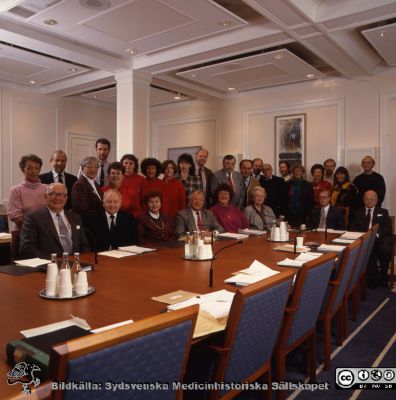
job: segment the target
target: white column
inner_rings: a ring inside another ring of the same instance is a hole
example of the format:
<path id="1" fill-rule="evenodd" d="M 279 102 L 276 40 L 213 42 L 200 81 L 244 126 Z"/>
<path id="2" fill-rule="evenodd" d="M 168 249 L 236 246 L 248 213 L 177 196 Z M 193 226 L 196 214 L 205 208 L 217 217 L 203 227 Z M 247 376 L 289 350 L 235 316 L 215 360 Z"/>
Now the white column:
<path id="1" fill-rule="evenodd" d="M 124 70 L 114 75 L 117 83 L 117 160 L 127 153 L 133 153 L 140 159 L 148 156 L 149 142 L 149 98 L 150 86 L 149 77 L 132 70 Z"/>

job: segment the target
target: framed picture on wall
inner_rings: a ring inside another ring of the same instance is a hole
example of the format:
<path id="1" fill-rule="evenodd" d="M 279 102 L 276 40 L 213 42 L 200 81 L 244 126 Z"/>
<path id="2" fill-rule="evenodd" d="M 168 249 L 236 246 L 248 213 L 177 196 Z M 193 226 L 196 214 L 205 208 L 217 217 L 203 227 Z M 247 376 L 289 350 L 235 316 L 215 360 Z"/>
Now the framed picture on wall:
<path id="1" fill-rule="evenodd" d="M 186 147 L 168 148 L 167 152 L 168 158 L 168 159 L 172 160 L 176 163 L 179 156 L 184 153 L 188 153 L 192 155 L 194 160 L 194 156 L 196 152 L 202 148 L 202 146 L 189 146 L 191 147 Z"/>
<path id="2" fill-rule="evenodd" d="M 293 115 L 279 116 L 275 117 L 275 155 L 276 169 L 279 173 L 279 161 L 288 161 L 292 167 L 297 162 L 304 164 L 305 160 L 306 123 L 306 114 L 297 114 Z"/>

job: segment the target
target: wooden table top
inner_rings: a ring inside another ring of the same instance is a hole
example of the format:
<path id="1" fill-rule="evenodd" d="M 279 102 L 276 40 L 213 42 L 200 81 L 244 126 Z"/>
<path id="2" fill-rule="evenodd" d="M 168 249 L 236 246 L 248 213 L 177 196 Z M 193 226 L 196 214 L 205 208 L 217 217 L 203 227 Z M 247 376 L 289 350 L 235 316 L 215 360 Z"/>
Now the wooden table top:
<path id="1" fill-rule="evenodd" d="M 138 320 L 158 313 L 167 306 L 150 299 L 154 296 L 158 296 L 181 289 L 202 294 L 223 289 L 235 291 L 237 287 L 223 283 L 232 273 L 247 267 L 256 259 L 271 268 L 281 270 L 275 263 L 287 257 L 295 259 L 295 254 L 272 250 L 280 243 L 269 242 L 266 235 L 244 240 L 242 244 L 223 250 L 214 261 L 214 288 L 209 288 L 209 277 L 210 261 L 191 261 L 183 259 L 184 247 L 164 248 L 154 252 L 118 259 L 100 256 L 95 271 L 88 273 L 89 284 L 97 290 L 94 294 L 83 298 L 67 300 L 50 300 L 39 297 L 38 292 L 45 287 L 45 274 L 39 272 L 18 276 L 0 273 L 0 313 L 2 320 L 0 339 L 0 348 L 3 352 L 3 361 L 0 366 L 0 398 L 4 399 L 9 396 L 18 394 L 21 389 L 20 385 L 7 386 L 6 374 L 11 368 L 5 361 L 5 351 L 7 343 L 11 340 L 21 338 L 20 331 L 68 319 L 73 315 L 86 319 L 92 329 L 130 319 Z M 324 233 L 305 233 L 305 240 L 315 240 L 325 243 Z M 214 252 L 233 242 L 231 241 L 220 241 L 214 243 Z M 92 255 L 83 255 L 83 261 L 92 261 Z M 328 235 L 329 239 L 336 235 Z"/>

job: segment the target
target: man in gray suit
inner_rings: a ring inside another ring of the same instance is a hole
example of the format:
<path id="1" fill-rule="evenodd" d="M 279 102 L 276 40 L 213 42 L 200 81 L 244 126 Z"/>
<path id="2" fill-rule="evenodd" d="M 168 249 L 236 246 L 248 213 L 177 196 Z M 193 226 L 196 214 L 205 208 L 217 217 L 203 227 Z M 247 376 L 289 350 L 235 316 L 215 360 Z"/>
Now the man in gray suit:
<path id="1" fill-rule="evenodd" d="M 183 235 L 187 232 L 200 231 L 211 231 L 215 230 L 219 232 L 224 232 L 223 227 L 218 222 L 212 212 L 203 208 L 205 201 L 205 194 L 201 191 L 195 191 L 190 196 L 189 203 L 189 207 L 177 213 L 175 220 L 175 230 L 178 235 Z"/>
<path id="2" fill-rule="evenodd" d="M 213 203 L 217 203 L 217 199 L 214 199 L 214 194 L 219 184 L 224 183 L 228 184 L 233 190 L 233 194 L 232 203 L 241 209 L 243 208 L 243 203 L 245 191 L 244 184 L 244 180 L 241 173 L 234 171 L 236 160 L 233 155 L 226 155 L 223 159 L 223 168 L 211 175 L 211 185 L 210 185 Z"/>
<path id="3" fill-rule="evenodd" d="M 47 206 L 30 214 L 25 217 L 20 236 L 20 256 L 24 258 L 32 258 L 37 257 L 49 259 L 51 254 L 56 252 L 59 257 L 64 252 L 71 254 L 78 252 L 82 253 L 90 251 L 89 247 L 81 222 L 80 216 L 72 212 L 64 210 L 67 199 L 67 190 L 65 185 L 61 183 L 52 183 L 47 188 L 45 195 Z"/>

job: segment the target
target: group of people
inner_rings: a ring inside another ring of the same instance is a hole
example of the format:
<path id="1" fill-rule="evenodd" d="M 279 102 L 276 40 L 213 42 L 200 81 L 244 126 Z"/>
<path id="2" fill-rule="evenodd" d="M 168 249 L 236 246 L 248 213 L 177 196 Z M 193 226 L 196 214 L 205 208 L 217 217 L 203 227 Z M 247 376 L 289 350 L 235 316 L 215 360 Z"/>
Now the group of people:
<path id="1" fill-rule="evenodd" d="M 291 166 L 286 160 L 279 163 L 280 177 L 274 175 L 272 166 L 258 158 L 241 160 L 237 172 L 235 156 L 224 155 L 222 168 L 214 173 L 206 165 L 209 152 L 202 148 L 193 155 L 185 153 L 180 155 L 176 164 L 172 159 L 161 162 L 154 158 L 145 158 L 140 165 L 134 154 L 125 154 L 120 161 L 108 163 L 111 143 L 102 137 L 96 141 L 96 156 L 87 156 L 82 161 L 78 176 L 65 173 L 67 157 L 63 150 L 55 150 L 50 159 L 52 170 L 40 175 L 43 161 L 35 155 L 24 155 L 19 164 L 25 179 L 10 191 L 8 215 L 20 231 L 20 257 L 48 257 L 50 253 L 97 251 L 112 249 L 131 244 L 168 242 L 193 231 L 237 232 L 246 228 L 266 230 L 282 215 L 293 228 L 303 224 L 312 229 L 320 228 L 345 229 L 347 224 L 353 230 L 366 230 L 376 223 L 380 224 L 376 250 L 381 254 L 375 261 L 377 268 L 371 279 L 384 282 L 391 256 L 393 241 L 387 210 L 380 208 L 386 192 L 384 178 L 373 170 L 375 162 L 369 155 L 362 160 L 363 173 L 350 182 L 348 170 L 343 166 L 336 168 L 335 160 L 329 159 L 322 164 L 314 164 L 311 169 L 312 181 L 306 179 L 304 167 L 298 162 Z M 349 215 L 345 219 L 344 211 L 349 209 Z"/>

